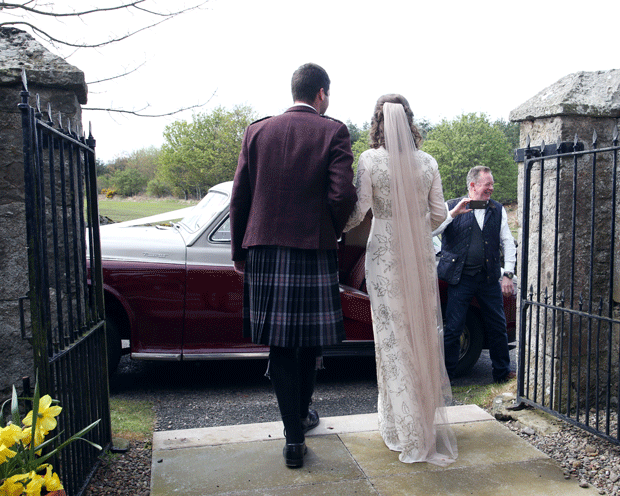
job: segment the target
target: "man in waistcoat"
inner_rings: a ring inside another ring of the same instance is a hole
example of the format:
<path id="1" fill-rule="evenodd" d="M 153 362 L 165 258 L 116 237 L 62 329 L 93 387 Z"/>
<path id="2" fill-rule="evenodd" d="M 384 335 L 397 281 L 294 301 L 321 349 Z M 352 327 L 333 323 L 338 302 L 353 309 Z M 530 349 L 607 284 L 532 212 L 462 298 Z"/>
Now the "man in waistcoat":
<path id="1" fill-rule="evenodd" d="M 438 267 L 438 277 L 448 283 L 447 304 L 445 313 L 444 338 L 446 368 L 451 380 L 454 376 L 460 352 L 460 339 L 471 300 L 475 296 L 479 304 L 487 334 L 494 382 L 504 382 L 515 377 L 515 373 L 511 370 L 502 294 L 509 295 L 513 293 L 513 273 L 516 260 L 515 242 L 508 225 L 506 211 L 500 203 L 491 199 L 494 187 L 494 181 L 490 168 L 476 165 L 467 174 L 468 197 L 450 200 L 446 203 L 449 213 L 447 219 L 433 234 L 443 233 L 441 257 Z M 501 274 L 500 248 L 504 255 L 504 272 Z"/>
<path id="2" fill-rule="evenodd" d="M 244 273 L 244 333 L 255 343 L 270 346 L 269 375 L 273 385 L 285 429 L 286 444 L 283 451 L 286 467 L 302 468 L 306 450 L 305 433 L 319 424 L 318 412 L 309 408 L 323 346 L 338 344 L 345 338 L 338 277 L 337 241 L 357 200 L 353 179 L 351 143 L 347 125 L 323 115 L 329 104 L 330 80 L 326 71 L 318 65 L 309 63 L 298 68 L 292 76 L 291 86 L 294 105 L 282 114 L 252 123 L 245 132 L 234 181 L 230 206 L 232 258 L 236 270 Z"/>

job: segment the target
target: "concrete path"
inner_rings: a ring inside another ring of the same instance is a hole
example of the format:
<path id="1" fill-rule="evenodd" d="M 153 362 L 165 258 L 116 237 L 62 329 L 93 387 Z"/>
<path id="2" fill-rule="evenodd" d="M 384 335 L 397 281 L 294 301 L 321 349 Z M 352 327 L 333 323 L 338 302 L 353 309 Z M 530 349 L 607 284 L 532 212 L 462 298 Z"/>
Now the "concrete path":
<path id="1" fill-rule="evenodd" d="M 308 454 L 301 469 L 285 468 L 282 451 L 284 445 L 281 422 L 276 422 L 160 432 L 154 433 L 151 485 L 151 496 L 254 495 L 422 495 L 489 496 L 494 495 L 545 496 L 598 495 L 594 487 L 581 488 L 575 479 L 565 479 L 559 464 L 529 444 L 476 405 L 448 407 L 449 418 L 457 437 L 459 456 L 455 463 L 443 468 L 428 464 L 404 464 L 398 461 L 398 454 L 386 448 L 377 430 L 377 414 L 372 414 L 324 418 L 316 429 L 307 435 Z"/>

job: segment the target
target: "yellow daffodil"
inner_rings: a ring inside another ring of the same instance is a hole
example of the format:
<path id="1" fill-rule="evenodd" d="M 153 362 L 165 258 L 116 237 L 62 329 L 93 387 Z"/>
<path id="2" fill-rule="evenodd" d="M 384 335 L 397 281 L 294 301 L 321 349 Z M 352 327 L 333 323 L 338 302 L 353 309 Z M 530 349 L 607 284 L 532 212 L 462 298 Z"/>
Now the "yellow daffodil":
<path id="1" fill-rule="evenodd" d="M 25 485 L 29 478 L 29 474 L 16 474 L 6 479 L 4 483 L 0 487 L 0 494 L 3 496 L 21 496 L 23 493 Z"/>
<path id="2" fill-rule="evenodd" d="M 40 398 L 39 403 L 37 425 L 48 432 L 54 429 L 57 424 L 55 417 L 61 413 L 62 408 L 58 406 L 51 406 L 52 402 L 52 399 L 50 395 L 45 395 Z M 32 411 L 30 411 L 22 421 L 25 426 L 32 426 Z"/>
<path id="3" fill-rule="evenodd" d="M 43 465 L 46 469 L 46 473 L 43 478 L 44 478 L 44 485 L 48 491 L 55 491 L 60 490 L 64 488 L 57 474 L 52 472 L 52 466 L 49 464 Z"/>
<path id="4" fill-rule="evenodd" d="M 12 447 L 24 437 L 22 430 L 17 426 L 12 424 L 8 426 L 0 429 L 0 464 L 5 463 L 8 458 L 13 458 L 17 452 L 10 449 Z"/>
<path id="5" fill-rule="evenodd" d="M 22 439 L 23 439 L 24 435 L 23 431 L 19 426 L 12 424 L 0 429 L 0 443 L 8 447 L 12 446 Z"/>
<path id="6" fill-rule="evenodd" d="M 16 452 L 11 450 L 11 449 L 4 444 L 0 444 L 0 464 L 5 463 L 8 457 L 9 458 L 13 458 L 16 454 Z"/>
<path id="7" fill-rule="evenodd" d="M 49 395 L 45 395 L 40 398 L 36 425 L 35 440 L 34 438 L 35 445 L 41 444 L 48 433 L 56 427 L 57 423 L 55 417 L 59 415 L 62 410 L 62 408 L 58 406 L 51 406 L 52 399 Z M 31 410 L 22 421 L 26 427 L 31 427 L 33 419 L 32 420 L 33 413 Z M 32 429 L 24 429 L 25 436 L 24 443 L 29 444 L 32 439 Z"/>
<path id="8" fill-rule="evenodd" d="M 29 412 L 22 421 L 23 426 L 11 424 L 0 428 L 0 496 L 41 496 L 41 490 L 45 493 L 64 489 L 59 477 L 54 471 L 51 464 L 40 462 L 51 458 L 67 444 L 78 439 L 83 439 L 83 435 L 97 425 L 99 421 L 94 422 L 70 437 L 67 441 L 49 452 L 41 459 L 37 458 L 42 452 L 40 445 L 44 442 L 47 435 L 58 426 L 56 418 L 61 412 L 62 408 L 58 406 L 52 406 L 53 400 L 49 395 L 39 397 L 38 383 L 35 387 L 34 403 L 38 405 L 36 416 L 33 420 L 33 411 Z M 19 405 L 16 391 L 14 387 L 11 403 L 11 412 L 17 412 Z M 4 403 L 0 408 L 0 416 L 5 416 Z M 83 440 L 101 450 L 99 445 L 85 439 Z M 33 430 L 33 423 L 37 424 Z"/>
<path id="9" fill-rule="evenodd" d="M 44 481 L 44 478 L 36 473 L 37 472 L 33 471 L 28 474 L 30 480 L 24 489 L 24 493 L 28 496 L 40 496 Z"/>

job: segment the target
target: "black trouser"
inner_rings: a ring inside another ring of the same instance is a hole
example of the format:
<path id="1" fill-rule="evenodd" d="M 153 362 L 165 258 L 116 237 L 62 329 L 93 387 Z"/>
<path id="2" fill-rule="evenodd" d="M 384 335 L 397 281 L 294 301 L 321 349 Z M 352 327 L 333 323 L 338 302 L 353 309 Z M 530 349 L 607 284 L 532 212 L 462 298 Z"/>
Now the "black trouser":
<path id="1" fill-rule="evenodd" d="M 288 348 L 272 346 L 270 350 L 270 358 L 269 373 L 278 402 L 286 434 L 286 443 L 300 443 L 304 441 L 304 435 L 302 429 L 301 420 L 307 417 L 316 378 L 316 367 L 317 357 L 321 355 L 321 347 Z"/>

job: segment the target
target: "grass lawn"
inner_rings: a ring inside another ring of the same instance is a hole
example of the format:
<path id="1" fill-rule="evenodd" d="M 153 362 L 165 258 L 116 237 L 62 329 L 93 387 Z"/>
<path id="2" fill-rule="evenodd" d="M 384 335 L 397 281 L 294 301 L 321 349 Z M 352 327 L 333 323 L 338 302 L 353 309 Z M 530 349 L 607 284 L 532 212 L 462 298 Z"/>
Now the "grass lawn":
<path id="1" fill-rule="evenodd" d="M 121 222 L 164 213 L 175 210 L 186 208 L 195 205 L 199 201 L 191 200 L 182 200 L 170 198 L 165 199 L 161 199 L 145 197 L 134 198 L 108 199 L 100 195 L 98 201 L 100 215 L 110 218 L 113 222 Z"/>
<path id="2" fill-rule="evenodd" d="M 151 439 L 154 431 L 155 415 L 152 402 L 148 401 L 127 399 L 111 398 L 110 403 L 111 422 L 113 435 L 122 438 L 132 440 L 146 441 Z"/>
<path id="3" fill-rule="evenodd" d="M 463 386 L 453 387 L 452 392 L 454 399 L 463 404 L 473 404 L 483 408 L 490 407 L 495 397 L 501 394 L 510 392 L 516 395 L 516 378 L 506 383 L 500 384 L 493 383 L 493 384 Z"/>

